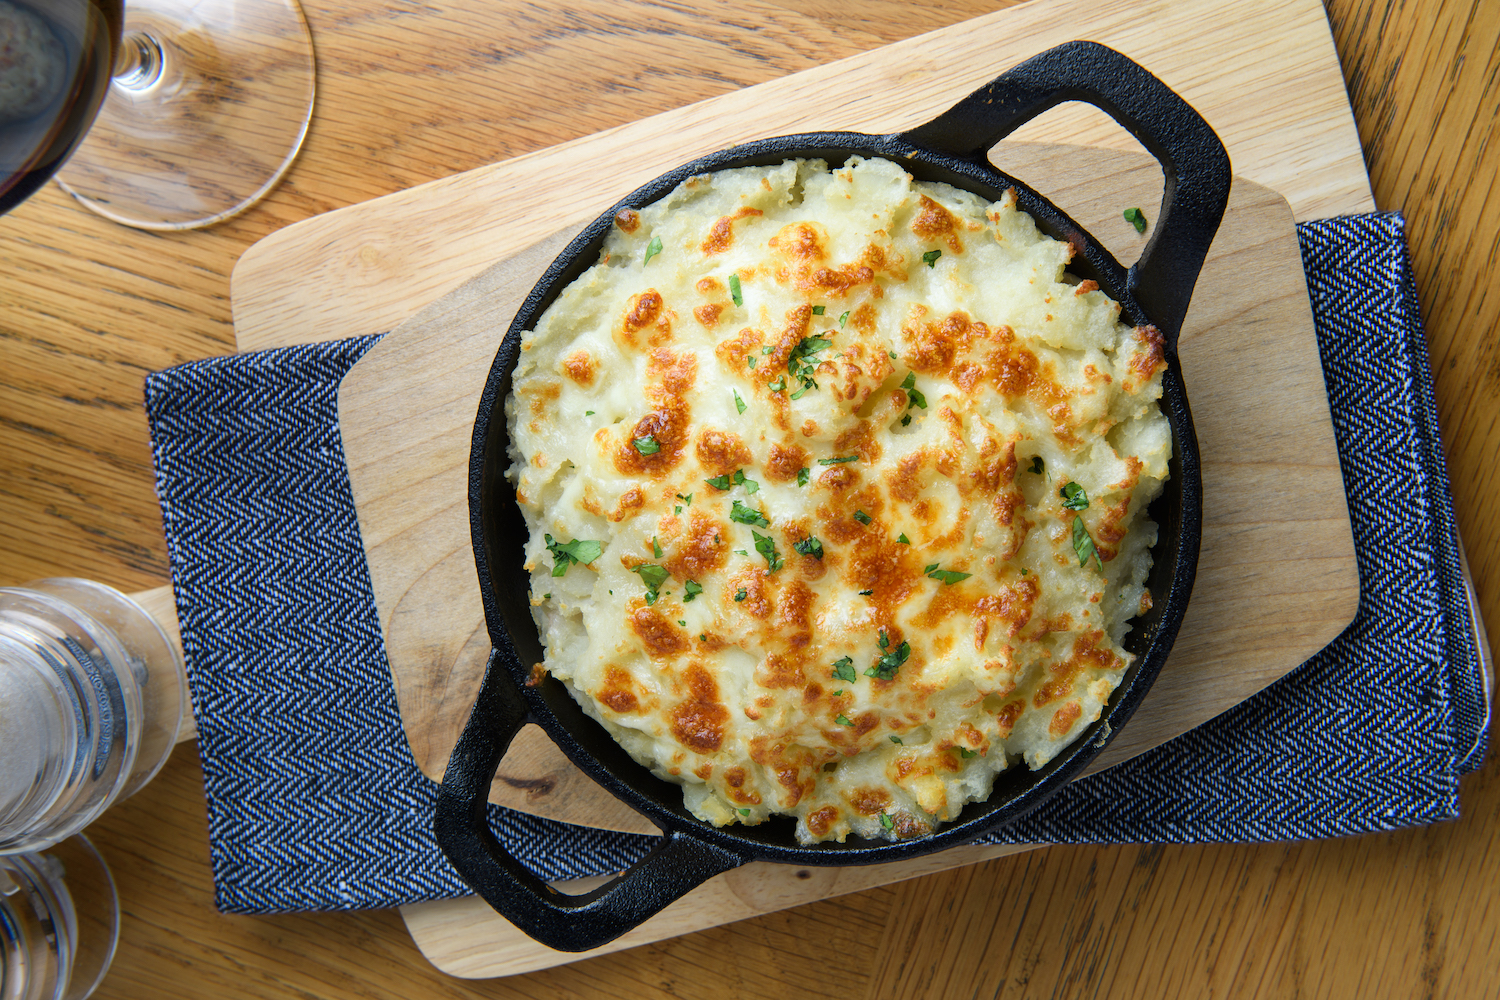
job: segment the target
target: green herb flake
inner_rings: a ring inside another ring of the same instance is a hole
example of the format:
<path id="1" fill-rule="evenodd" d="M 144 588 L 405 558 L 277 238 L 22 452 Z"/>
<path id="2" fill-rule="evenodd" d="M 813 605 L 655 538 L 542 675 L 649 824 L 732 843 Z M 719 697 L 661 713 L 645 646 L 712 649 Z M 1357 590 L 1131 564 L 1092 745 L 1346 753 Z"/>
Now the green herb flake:
<path id="1" fill-rule="evenodd" d="M 898 360 L 898 354 L 893 350 L 889 350 L 888 355 L 891 360 Z"/>
<path id="2" fill-rule="evenodd" d="M 1075 517 L 1073 524 L 1072 542 L 1074 550 L 1080 559 L 1079 566 L 1084 567 L 1091 555 L 1095 560 L 1102 574 L 1104 569 L 1094 541 L 1088 531 L 1081 517 Z"/>
<path id="3" fill-rule="evenodd" d="M 889 650 L 889 640 L 886 634 L 882 632 L 880 641 L 882 649 L 888 650 L 865 672 L 866 676 L 870 676 L 880 680 L 887 681 L 894 679 L 900 668 L 907 660 L 910 654 L 910 647 L 909 642 L 904 641 L 894 650 Z"/>
<path id="4" fill-rule="evenodd" d="M 733 396 L 738 413 L 743 414 L 747 407 L 745 403 L 736 390 L 733 390 Z"/>
<path id="5" fill-rule="evenodd" d="M 662 253 L 663 245 L 659 236 L 653 236 L 647 248 L 643 264 L 649 264 L 653 257 Z"/>
<path id="6" fill-rule="evenodd" d="M 653 536 L 652 543 L 653 554 L 655 558 L 660 559 L 663 555 L 663 551 L 656 536 Z"/>
<path id="7" fill-rule="evenodd" d="M 683 603 L 689 603 L 702 593 L 704 588 L 694 580 L 685 580 Z"/>
<path id="8" fill-rule="evenodd" d="M 894 828 L 894 822 L 890 815 L 885 813 L 880 813 L 880 821 L 882 828 L 889 830 Z"/>
<path id="9" fill-rule="evenodd" d="M 901 384 L 901 388 L 907 391 L 909 398 L 908 407 L 915 406 L 921 409 L 927 409 L 927 402 L 924 395 L 915 388 L 915 373 L 910 371 Z"/>
<path id="10" fill-rule="evenodd" d="M 748 367 L 753 370 L 756 366 L 757 362 L 757 358 L 753 356 L 746 356 L 746 362 Z"/>
<path id="11" fill-rule="evenodd" d="M 542 595 L 542 600 L 550 600 L 552 596 L 550 592 Z"/>
<path id="12" fill-rule="evenodd" d="M 905 414 L 900 422 L 901 426 L 905 427 L 910 425 L 912 418 L 910 414 Z"/>
<path id="13" fill-rule="evenodd" d="M 1023 567 L 1020 572 L 1023 577 L 1029 575 L 1028 569 Z"/>
<path id="14" fill-rule="evenodd" d="M 747 598 L 748 594 L 746 588 L 738 588 L 733 598 L 734 602 L 742 602 Z"/>
<path id="15" fill-rule="evenodd" d="M 969 759 L 978 756 L 978 752 L 961 746 L 955 748 L 959 751 L 960 756 L 965 759 Z"/>
<path id="16" fill-rule="evenodd" d="M 922 256 L 922 260 L 930 269 L 935 267 L 935 263 L 942 255 L 942 249 L 936 249 L 925 252 Z"/>
<path id="17" fill-rule="evenodd" d="M 1045 474 L 1045 465 L 1043 459 L 1039 456 L 1035 456 L 1032 460 L 1030 468 L 1030 472 L 1037 474 Z"/>
<path id="18" fill-rule="evenodd" d="M 740 815 L 745 816 L 749 816 L 752 811 L 748 808 L 738 808 L 737 811 Z"/>
<path id="19" fill-rule="evenodd" d="M 643 455 L 650 455 L 657 454 L 660 450 L 660 445 L 652 434 L 633 439 L 632 444 L 639 453 Z"/>
<path id="20" fill-rule="evenodd" d="M 837 679 L 849 682 L 857 681 L 857 674 L 852 657 L 846 655 L 833 663 L 832 676 Z"/>
<path id="21" fill-rule="evenodd" d="M 812 314 L 820 316 L 824 315 L 826 311 L 826 307 L 823 305 L 812 306 Z"/>
<path id="22" fill-rule="evenodd" d="M 902 544 L 911 544 L 910 540 L 904 532 L 898 536 L 897 541 Z"/>
<path id="23" fill-rule="evenodd" d="M 933 564 L 923 571 L 925 575 L 946 585 L 952 585 L 970 577 L 972 574 L 953 571 L 941 570 L 937 568 L 938 564 Z"/>
<path id="24" fill-rule="evenodd" d="M 707 640 L 706 633 L 702 633 L 699 637 L 699 641 L 706 642 Z"/>
<path id="25" fill-rule="evenodd" d="M 758 482 L 747 478 L 742 470 L 736 470 L 732 475 L 731 482 L 745 488 L 747 494 L 755 494 L 760 488 Z"/>
<path id="26" fill-rule="evenodd" d="M 648 605 L 654 604 L 659 595 L 659 587 L 668 580 L 670 573 L 663 567 L 652 564 L 642 564 L 631 568 L 631 571 L 638 574 L 647 588 L 646 599 Z"/>
<path id="27" fill-rule="evenodd" d="M 730 474 L 725 474 L 718 476 L 703 480 L 706 484 L 714 488 L 722 491 L 726 491 L 730 489 L 732 480 Z"/>
<path id="28" fill-rule="evenodd" d="M 785 377 L 779 377 L 774 381 L 768 383 L 768 389 L 773 392 L 783 392 L 786 387 Z"/>
<path id="29" fill-rule="evenodd" d="M 783 560 L 776 547 L 774 539 L 768 536 L 762 535 L 752 529 L 752 534 L 755 540 L 755 550 L 766 559 L 769 569 L 773 572 L 779 570 L 783 564 Z"/>
<path id="30" fill-rule="evenodd" d="M 853 519 L 862 524 L 867 525 L 872 524 L 872 518 L 867 514 L 861 510 L 857 510 L 853 515 Z"/>
<path id="31" fill-rule="evenodd" d="M 741 549 L 739 550 L 733 550 L 735 555 L 736 554 L 740 556 L 748 557 L 748 551 Z"/>
<path id="32" fill-rule="evenodd" d="M 682 494 L 680 493 L 675 495 L 676 499 L 681 500 L 685 506 L 690 506 L 693 499 L 693 494 Z"/>
<path id="33" fill-rule="evenodd" d="M 762 512 L 743 504 L 737 497 L 733 502 L 730 514 L 731 520 L 738 523 L 761 526 L 769 526 L 769 521 Z"/>
<path id="34" fill-rule="evenodd" d="M 855 724 L 841 713 L 836 716 L 834 721 L 839 725 L 849 727 L 851 727 Z"/>
<path id="35" fill-rule="evenodd" d="M 837 698 L 841 697 L 844 693 L 842 689 L 838 689 L 833 692 L 832 697 Z"/>
<path id="36" fill-rule="evenodd" d="M 795 543 L 794 548 L 799 554 L 812 556 L 820 560 L 823 558 L 824 552 L 823 546 L 820 540 L 812 536 Z"/>
<path id="37" fill-rule="evenodd" d="M 544 534 L 547 550 L 553 555 L 554 567 L 551 575 L 555 578 L 564 576 L 573 563 L 590 564 L 602 554 L 603 544 L 597 541 L 578 539 L 565 543 L 555 541 L 550 534 Z"/>
<path id="38" fill-rule="evenodd" d="M 888 735 L 888 739 L 893 743 L 897 745 L 904 745 L 900 737 L 893 734 Z"/>
<path id="39" fill-rule="evenodd" d="M 809 480 L 810 474 L 810 469 L 806 467 L 799 469 L 796 482 L 798 486 L 801 487 L 806 486 Z"/>
<path id="40" fill-rule="evenodd" d="M 828 466 L 858 461 L 859 455 L 850 455 L 817 460 L 819 465 Z"/>
<path id="41" fill-rule="evenodd" d="M 1063 505 L 1067 510 L 1080 511 L 1088 508 L 1090 504 L 1086 491 L 1080 484 L 1071 481 L 1059 490 L 1059 494 L 1063 499 Z"/>
<path id="42" fill-rule="evenodd" d="M 681 505 L 674 505 L 674 515 L 680 515 L 683 509 Z"/>
<path id="43" fill-rule="evenodd" d="M 873 596 L 873 590 L 862 590 L 858 592 L 860 596 Z"/>
<path id="44" fill-rule="evenodd" d="M 841 330 L 845 326 L 848 319 L 851 314 L 850 311 L 846 311 L 839 316 L 839 323 Z"/>
<path id="45" fill-rule="evenodd" d="M 731 274 L 728 280 L 729 287 L 733 301 L 736 306 L 743 306 L 743 300 L 741 282 L 738 274 Z"/>
<path id="46" fill-rule="evenodd" d="M 1138 233 L 1144 233 L 1147 227 L 1147 219 L 1138 207 L 1127 208 L 1122 214 L 1124 219 L 1132 224 Z"/>
<path id="47" fill-rule="evenodd" d="M 763 346 L 761 350 L 761 355 L 771 355 L 775 349 L 772 346 Z"/>
<path id="48" fill-rule="evenodd" d="M 586 410 L 584 415 L 594 415 L 595 411 L 591 410 Z"/>

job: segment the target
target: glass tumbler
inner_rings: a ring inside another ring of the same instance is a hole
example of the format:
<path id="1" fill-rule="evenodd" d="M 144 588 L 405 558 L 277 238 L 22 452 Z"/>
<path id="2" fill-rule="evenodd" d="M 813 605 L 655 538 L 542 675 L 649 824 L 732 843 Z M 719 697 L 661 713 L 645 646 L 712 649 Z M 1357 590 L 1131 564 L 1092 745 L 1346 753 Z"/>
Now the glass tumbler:
<path id="1" fill-rule="evenodd" d="M 118 937 L 118 900 L 110 871 L 91 843 L 80 834 L 46 850 L 0 857 L 0 997 L 4 1000 L 83 1000 L 93 992 L 111 963 Z"/>
<path id="2" fill-rule="evenodd" d="M 20 588 L 0 588 L 0 855 L 41 850 L 77 833 L 117 799 L 132 794 L 160 770 L 176 740 L 187 690 L 181 653 L 152 618 L 130 598 L 107 586 L 81 579 L 59 578 L 37 581 Z"/>

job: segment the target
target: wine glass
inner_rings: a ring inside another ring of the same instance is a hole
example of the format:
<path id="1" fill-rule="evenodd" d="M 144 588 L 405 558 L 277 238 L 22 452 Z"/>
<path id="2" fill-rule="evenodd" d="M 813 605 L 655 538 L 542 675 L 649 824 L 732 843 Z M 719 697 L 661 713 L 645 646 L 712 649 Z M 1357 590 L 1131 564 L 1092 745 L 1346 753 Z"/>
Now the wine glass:
<path id="1" fill-rule="evenodd" d="M 315 64 L 310 34 L 297 0 L 128 0 L 122 12 L 122 0 L 0 0 L 0 213 L 10 209 L 56 173 L 60 185 L 90 209 L 119 223 L 145 229 L 168 230 L 204 227 L 241 213 L 264 197 L 288 170 L 306 134 L 315 92 Z"/>

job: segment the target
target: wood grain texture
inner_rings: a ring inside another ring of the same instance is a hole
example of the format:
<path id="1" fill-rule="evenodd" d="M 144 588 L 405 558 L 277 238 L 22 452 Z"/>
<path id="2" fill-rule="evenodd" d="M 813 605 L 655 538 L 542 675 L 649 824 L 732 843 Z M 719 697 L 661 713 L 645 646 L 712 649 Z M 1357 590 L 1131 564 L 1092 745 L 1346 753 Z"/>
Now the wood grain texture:
<path id="1" fill-rule="evenodd" d="M 1204 462 L 1205 516 L 1202 557 L 1192 605 L 1173 655 L 1139 713 L 1093 766 L 1093 771 L 1129 758 L 1219 714 L 1304 661 L 1346 627 L 1358 606 L 1358 582 L 1338 462 L 1291 212 L 1283 197 L 1238 179 L 1184 326 L 1181 351 Z M 340 425 L 375 598 L 408 742 L 422 772 L 439 781 L 483 676 L 489 648 L 471 555 L 466 492 L 473 412 L 501 335 L 535 281 L 576 230 L 575 226 L 489 268 L 398 327 L 351 368 L 339 392 Z M 1120 216 L 1119 206 L 1159 202 L 1162 172 L 1144 155 L 1078 147 L 1007 143 L 1001 155 L 1019 178 L 1044 178 L 1049 195 L 1127 261 L 1143 241 Z M 534 729 L 509 752 L 492 787 L 491 801 L 563 821 L 640 832 L 654 829 L 577 770 Z M 451 189 L 429 189 L 436 198 L 465 197 Z"/>
<path id="2" fill-rule="evenodd" d="M 425 303 L 458 286 L 485 266 L 578 219 L 592 218 L 622 195 L 670 168 L 709 151 L 764 136 L 825 129 L 889 133 L 923 123 L 1008 67 L 1044 49 L 1086 34 L 1135 58 L 1198 108 L 1225 142 L 1238 174 L 1283 193 L 1300 219 L 1367 210 L 1372 204 L 1326 22 L 1316 0 L 1275 4 L 1246 0 L 1227 4 L 1210 0 L 1042 0 L 811 69 L 749 89 L 675 109 L 634 124 L 453 177 L 282 230 L 245 253 L 234 271 L 235 329 L 240 350 L 283 344 L 289 329 L 307 342 L 390 330 Z M 1134 140 L 1100 111 L 1070 103 L 1015 132 L 1014 139 L 1140 149 Z M 585 184 L 559 183 L 545 187 L 545 196 L 519 196 L 518 177 L 573 177 L 581 164 L 609 165 Z M 330 287 L 350 290 L 346 295 L 328 295 Z"/>
<path id="3" fill-rule="evenodd" d="M 123 901 L 121 949 L 96 996 L 105 1000 L 209 997 L 402 1000 L 409 997 L 662 1000 L 666 998 L 939 997 L 1489 997 L 1500 977 L 1500 764 L 1493 759 L 1462 783 L 1463 819 L 1426 829 L 1312 844 L 1162 847 L 1055 847 L 803 906 L 554 969 L 489 982 L 449 979 L 422 959 L 396 913 L 223 915 L 213 909 L 201 773 L 192 752 L 178 752 L 155 781 L 89 829 L 114 871 Z M 249 215 L 209 232 L 153 237 L 89 216 L 53 187 L 0 220 L 0 585 L 72 572 L 133 591 L 165 583 L 167 559 L 152 483 L 139 380 L 146 371 L 231 350 L 229 270 L 257 238 L 299 219 L 584 135 L 1003 7 L 980 0 L 817 2 L 580 0 L 549 10 L 511 0 L 305 0 L 321 63 L 319 107 L 302 156 L 285 183 Z M 1495 70 L 1500 8 L 1484 0 L 1330 0 L 1328 9 L 1380 207 L 1406 213 L 1459 513 L 1490 632 L 1500 629 L 1500 518 L 1492 459 L 1500 449 L 1500 378 L 1493 370 L 1500 313 L 1494 282 L 1500 204 L 1489 192 L 1500 172 L 1500 83 Z"/>

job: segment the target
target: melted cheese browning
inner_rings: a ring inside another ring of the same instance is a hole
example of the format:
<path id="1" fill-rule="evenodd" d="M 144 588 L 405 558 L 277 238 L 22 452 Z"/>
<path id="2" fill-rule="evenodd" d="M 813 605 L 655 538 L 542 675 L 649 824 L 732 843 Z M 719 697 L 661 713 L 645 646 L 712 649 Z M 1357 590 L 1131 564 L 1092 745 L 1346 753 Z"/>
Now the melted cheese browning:
<path id="1" fill-rule="evenodd" d="M 1156 528 L 1143 514 L 1167 474 L 1171 431 L 1157 404 L 1163 349 L 1154 329 L 1121 325 L 1117 303 L 1065 273 L 1070 247 L 1042 235 L 1009 196 L 996 205 L 943 185 L 917 183 L 890 161 L 853 159 L 841 170 L 804 160 L 692 178 L 659 203 L 619 217 L 599 263 L 569 286 L 526 336 L 508 407 L 517 493 L 532 531 L 526 558 L 548 669 L 635 758 L 683 787 L 688 809 L 716 825 L 794 815 L 800 840 L 921 836 L 989 793 L 995 774 L 1018 760 L 1039 768 L 1097 718 L 1129 660 L 1119 645 L 1130 618 L 1150 605 L 1143 585 Z M 603 553 L 585 566 L 556 548 L 580 540 L 601 542 Z M 1088 507 L 1069 510 L 1060 491 L 1071 482 L 1085 490 Z M 1074 542 L 1098 546 L 1084 566 Z"/>

